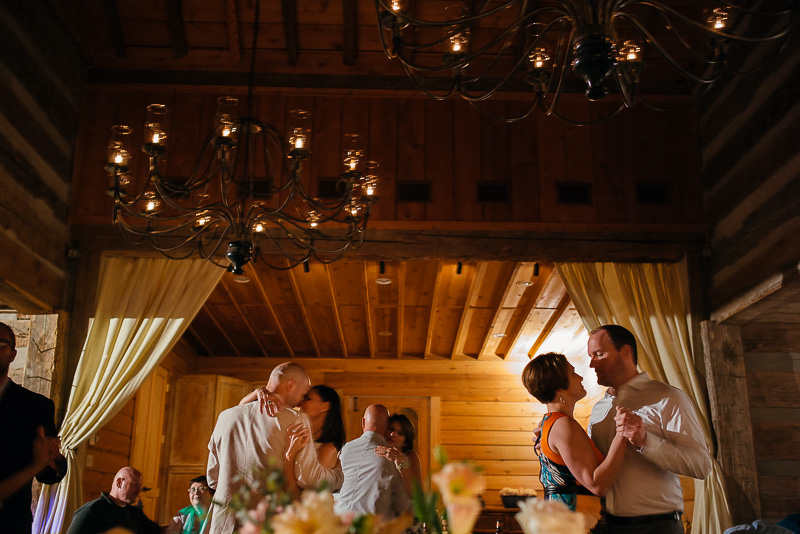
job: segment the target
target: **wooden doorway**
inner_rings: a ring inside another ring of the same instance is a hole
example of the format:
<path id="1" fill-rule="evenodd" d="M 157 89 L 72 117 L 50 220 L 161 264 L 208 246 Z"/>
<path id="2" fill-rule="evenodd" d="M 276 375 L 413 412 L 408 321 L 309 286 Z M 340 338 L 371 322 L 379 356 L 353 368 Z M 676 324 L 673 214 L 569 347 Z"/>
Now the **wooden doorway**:
<path id="1" fill-rule="evenodd" d="M 362 431 L 361 422 L 365 409 L 372 404 L 381 404 L 387 407 L 390 413 L 401 413 L 407 416 L 414 424 L 417 432 L 415 447 L 420 459 L 424 484 L 426 491 L 429 485 L 428 478 L 430 474 L 432 451 L 439 443 L 438 421 L 440 420 L 440 397 L 398 396 L 353 396 L 344 398 L 346 432 L 348 441 L 354 439 L 361 435 Z"/>

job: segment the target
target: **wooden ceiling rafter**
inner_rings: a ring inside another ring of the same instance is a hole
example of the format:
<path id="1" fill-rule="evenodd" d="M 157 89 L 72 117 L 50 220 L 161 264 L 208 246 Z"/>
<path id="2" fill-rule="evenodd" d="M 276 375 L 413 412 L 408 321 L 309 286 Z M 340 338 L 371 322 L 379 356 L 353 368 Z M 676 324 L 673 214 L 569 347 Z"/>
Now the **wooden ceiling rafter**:
<path id="1" fill-rule="evenodd" d="M 464 349 L 465 342 L 470 330 L 470 321 L 473 309 L 477 302 L 483 281 L 487 271 L 487 262 L 478 262 L 469 286 L 467 298 L 464 305 L 458 327 L 450 358 L 455 359 L 457 355 L 466 357 L 476 359 L 478 355 L 473 356 L 465 354 Z"/>
<path id="2" fill-rule="evenodd" d="M 519 347 L 522 339 L 530 329 L 525 327 L 533 322 L 533 316 L 537 314 L 537 305 L 542 299 L 548 287 L 553 281 L 553 269 L 540 267 L 538 276 L 534 276 L 536 261 L 530 265 L 531 270 L 526 272 L 529 276 L 526 281 L 534 281 L 534 285 L 526 287 L 517 303 L 515 312 L 510 319 L 512 332 L 507 332 L 507 337 L 501 340 L 501 346 L 506 350 L 501 357 L 507 359 L 514 354 L 520 352 L 524 353 L 528 351 L 520 351 Z"/>
<path id="3" fill-rule="evenodd" d="M 116 57 L 121 58 L 126 57 L 127 49 L 124 37 L 118 6 L 118 0 L 103 0 L 106 18 L 108 23 L 109 33 L 113 46 Z"/>
<path id="4" fill-rule="evenodd" d="M 442 273 L 445 261 L 438 261 L 436 279 L 432 295 L 432 301 L 430 311 L 429 322 L 427 330 L 424 354 L 425 359 L 432 356 L 431 349 L 433 338 L 433 333 L 435 325 L 436 307 L 438 303 L 441 284 Z"/>
<path id="5" fill-rule="evenodd" d="M 552 269 L 538 294 L 536 298 L 526 310 L 524 318 L 521 322 L 511 349 L 507 356 L 520 357 L 529 353 L 531 348 L 525 348 L 522 339 L 532 339 L 530 347 L 543 337 L 541 333 L 556 322 L 565 309 L 560 307 L 566 293 L 566 289 L 560 276 L 556 270 Z"/>
<path id="6" fill-rule="evenodd" d="M 397 342 L 397 354 L 398 358 L 402 358 L 404 353 L 403 346 L 405 327 L 405 312 L 406 290 L 406 262 L 401 262 L 398 268 L 398 301 L 397 324 L 397 331 L 398 335 Z"/>
<path id="7" fill-rule="evenodd" d="M 233 293 L 227 285 L 231 283 L 229 276 L 223 276 L 220 286 L 224 289 L 230 300 L 232 305 L 237 311 L 243 322 L 255 340 L 264 357 L 269 357 L 269 353 L 266 348 L 262 340 L 262 337 L 253 326 L 251 318 L 251 314 L 247 313 L 238 302 Z M 237 355 L 240 355 L 240 351 L 237 350 Z"/>
<path id="8" fill-rule="evenodd" d="M 534 357 L 539 349 L 550 334 L 553 332 L 554 328 L 564 316 L 564 314 L 571 302 L 569 295 L 565 291 L 555 311 L 540 332 L 539 336 L 528 351 L 528 357 Z"/>
<path id="9" fill-rule="evenodd" d="M 298 282 L 296 276 L 296 269 L 290 269 L 287 271 L 292 292 L 298 304 L 299 309 L 308 333 L 308 335 L 314 349 L 316 357 L 321 357 L 320 348 L 310 320 L 309 315 L 298 286 Z"/>
<path id="10" fill-rule="evenodd" d="M 265 288 L 258 271 L 254 264 L 253 269 L 253 275 L 252 279 L 255 283 L 262 300 L 274 320 L 274 321 L 277 326 L 277 332 L 280 336 L 286 349 L 291 358 L 295 358 L 296 356 L 289 340 L 284 326 L 278 318 L 279 317 L 271 300 Z"/>
<path id="11" fill-rule="evenodd" d="M 208 313 L 207 315 L 215 326 L 220 332 L 222 336 L 235 354 L 235 356 L 240 356 L 240 352 L 237 345 L 234 341 L 229 334 L 229 330 L 223 326 L 223 325 L 219 320 L 218 314 L 214 313 Z M 229 294 L 223 284 L 218 284 L 217 288 L 218 287 L 222 286 L 222 290 L 225 294 L 229 295 Z"/>
<path id="12" fill-rule="evenodd" d="M 501 342 L 501 338 L 495 335 L 505 334 L 513 314 L 526 288 L 521 288 L 516 283 L 520 281 L 529 280 L 533 272 L 533 264 L 528 262 L 517 262 L 507 284 L 503 295 L 496 308 L 478 356 L 479 360 L 482 356 L 498 356 L 496 351 Z"/>
<path id="13" fill-rule="evenodd" d="M 344 332 L 338 306 L 333 283 L 330 264 L 324 264 L 325 271 L 327 279 L 327 283 L 330 295 L 332 312 L 336 328 L 343 357 L 348 358 L 348 351 Z"/>
<path id="14" fill-rule="evenodd" d="M 188 47 L 185 29 L 182 7 L 182 0 L 167 0 L 166 4 L 166 8 L 170 38 L 172 43 L 173 55 L 173 59 L 179 59 L 185 57 L 188 51 Z"/>
<path id="15" fill-rule="evenodd" d="M 370 289 L 369 262 L 364 261 L 363 278 L 363 286 L 365 289 L 364 295 L 365 301 L 365 317 L 369 348 L 369 354 L 371 359 L 375 359 L 376 355 L 376 341 L 375 336 L 376 334 L 372 318 L 372 309 L 370 295 Z"/>
<path id="16" fill-rule="evenodd" d="M 281 0 L 281 4 L 283 20 L 283 25 L 286 49 L 286 55 L 289 65 L 294 66 L 297 64 L 299 55 L 299 38 L 297 14 L 297 2 L 294 0 Z"/>
<path id="17" fill-rule="evenodd" d="M 236 0 L 226 0 L 226 25 L 228 36 L 229 49 L 235 64 L 239 64 L 241 61 L 241 48 L 239 27 L 238 12 L 236 4 Z"/>

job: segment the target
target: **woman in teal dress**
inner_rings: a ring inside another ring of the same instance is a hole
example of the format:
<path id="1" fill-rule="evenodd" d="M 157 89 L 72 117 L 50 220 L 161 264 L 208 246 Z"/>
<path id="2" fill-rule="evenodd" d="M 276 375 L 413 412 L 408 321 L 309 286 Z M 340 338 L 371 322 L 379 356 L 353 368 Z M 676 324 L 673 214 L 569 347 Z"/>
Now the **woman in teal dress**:
<path id="1" fill-rule="evenodd" d="M 532 359 L 523 370 L 522 381 L 528 391 L 538 400 L 547 405 L 547 412 L 543 418 L 540 435 L 537 441 L 541 446 L 541 452 L 537 452 L 541 465 L 540 480 L 544 488 L 545 499 L 560 501 L 575 511 L 578 494 L 604 495 L 613 482 L 624 457 L 627 440 L 618 434 L 612 442 L 608 456 L 604 458 L 602 454 L 573 416 L 575 404 L 586 395 L 582 380 L 563 354 L 547 353 Z"/>

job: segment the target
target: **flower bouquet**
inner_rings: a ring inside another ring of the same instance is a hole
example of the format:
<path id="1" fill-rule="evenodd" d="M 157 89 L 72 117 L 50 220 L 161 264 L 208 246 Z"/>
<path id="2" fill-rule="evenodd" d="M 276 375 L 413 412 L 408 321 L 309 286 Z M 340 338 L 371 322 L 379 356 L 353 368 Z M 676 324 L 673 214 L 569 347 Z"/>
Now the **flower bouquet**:
<path id="1" fill-rule="evenodd" d="M 574 512 L 561 502 L 534 498 L 519 502 L 520 511 L 515 517 L 525 534 L 585 534 L 591 525 L 590 518 L 584 514 Z"/>
<path id="2" fill-rule="evenodd" d="M 412 516 L 402 516 L 389 521 L 383 521 L 378 517 L 348 514 L 341 516 L 334 512 L 334 499 L 326 484 L 315 490 L 308 489 L 303 491 L 299 499 L 293 499 L 292 494 L 284 489 L 282 470 L 275 469 L 266 473 L 261 473 L 254 476 L 249 481 L 239 480 L 239 491 L 234 494 L 229 505 L 236 516 L 239 534 L 399 534 L 412 524 Z"/>

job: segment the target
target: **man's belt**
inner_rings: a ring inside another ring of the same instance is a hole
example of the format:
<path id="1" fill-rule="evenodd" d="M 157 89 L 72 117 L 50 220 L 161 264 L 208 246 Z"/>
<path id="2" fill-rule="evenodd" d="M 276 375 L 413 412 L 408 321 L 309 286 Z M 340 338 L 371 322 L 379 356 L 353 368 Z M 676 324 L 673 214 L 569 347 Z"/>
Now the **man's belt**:
<path id="1" fill-rule="evenodd" d="M 556 487 L 545 487 L 543 488 L 545 496 L 560 495 L 595 495 L 583 486 L 579 486 L 567 487 L 558 486 Z"/>
<path id="2" fill-rule="evenodd" d="M 617 516 L 606 513 L 603 516 L 609 525 L 636 525 L 652 523 L 662 521 L 679 521 L 683 512 L 677 511 L 666 513 L 649 515 L 633 516 L 629 517 L 623 516 Z"/>

